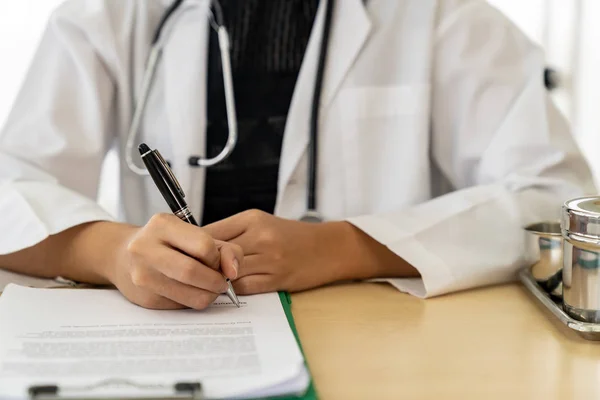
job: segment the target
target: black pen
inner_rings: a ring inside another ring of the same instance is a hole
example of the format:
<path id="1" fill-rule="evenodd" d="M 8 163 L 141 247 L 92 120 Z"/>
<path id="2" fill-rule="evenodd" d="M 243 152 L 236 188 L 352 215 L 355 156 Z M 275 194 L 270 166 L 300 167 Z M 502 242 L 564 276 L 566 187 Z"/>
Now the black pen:
<path id="1" fill-rule="evenodd" d="M 151 150 L 146 144 L 142 143 L 139 147 L 139 151 L 142 159 L 148 171 L 159 191 L 167 203 L 174 215 L 175 215 L 183 221 L 198 226 L 198 225 L 185 200 L 185 195 L 177 179 L 168 165 L 158 150 Z M 228 288 L 226 294 L 237 307 L 240 308 L 240 303 L 231 283 L 230 279 L 226 278 Z"/>

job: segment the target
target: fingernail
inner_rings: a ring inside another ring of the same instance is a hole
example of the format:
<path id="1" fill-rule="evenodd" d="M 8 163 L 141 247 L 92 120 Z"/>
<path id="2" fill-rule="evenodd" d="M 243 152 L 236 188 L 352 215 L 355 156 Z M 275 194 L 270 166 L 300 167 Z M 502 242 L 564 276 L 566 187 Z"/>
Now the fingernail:
<path id="1" fill-rule="evenodd" d="M 233 279 L 237 279 L 239 272 L 239 263 L 237 259 L 235 257 L 232 264 L 235 272 L 235 277 L 234 275 Z"/>

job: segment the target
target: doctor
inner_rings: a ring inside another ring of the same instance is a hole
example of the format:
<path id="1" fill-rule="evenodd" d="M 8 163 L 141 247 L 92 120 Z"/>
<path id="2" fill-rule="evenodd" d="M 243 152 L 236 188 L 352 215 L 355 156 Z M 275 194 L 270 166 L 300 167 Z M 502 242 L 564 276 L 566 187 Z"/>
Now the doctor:
<path id="1" fill-rule="evenodd" d="M 590 172 L 563 119 L 546 94 L 542 79 L 544 54 L 502 15 L 485 2 L 474 0 L 372 0 L 220 1 L 223 10 L 210 14 L 209 0 L 183 0 L 165 22 L 160 38 L 162 57 L 133 143 L 145 142 L 160 150 L 182 185 L 190 208 L 205 227 L 187 225 L 172 215 L 150 178 L 140 174 L 140 157 L 127 144 L 154 35 L 172 1 L 160 0 L 69 0 L 53 14 L 0 141 L 0 267 L 36 276 L 58 276 L 99 284 L 115 284 L 130 301 L 151 308 L 207 307 L 226 286 L 222 274 L 232 279 L 239 295 L 278 290 L 298 291 L 342 280 L 383 279 L 416 296 L 428 297 L 511 280 L 524 261 L 522 226 L 533 221 L 557 217 L 563 200 L 594 191 Z M 239 137 L 236 149 L 222 164 L 206 169 L 193 164 L 219 154 L 229 133 L 226 102 L 216 23 L 229 30 L 231 63 Z M 112 146 L 119 149 L 121 212 L 117 221 L 95 203 L 101 163 Z M 308 210 L 326 220 L 317 224 L 298 221 Z M 314 170 L 314 203 L 310 189 Z"/>

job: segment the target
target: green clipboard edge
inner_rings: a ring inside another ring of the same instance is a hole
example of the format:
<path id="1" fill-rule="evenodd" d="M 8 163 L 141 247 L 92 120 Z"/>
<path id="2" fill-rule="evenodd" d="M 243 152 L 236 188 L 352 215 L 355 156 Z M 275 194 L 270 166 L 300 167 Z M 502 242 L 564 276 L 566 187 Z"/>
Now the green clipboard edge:
<path id="1" fill-rule="evenodd" d="M 305 355 L 297 332 L 291 308 L 292 300 L 291 295 L 286 292 L 279 292 L 280 300 L 289 324 L 303 356 Z M 305 359 L 305 365 L 308 371 L 310 378 L 309 386 L 305 394 L 301 396 L 288 396 L 274 397 L 266 399 L 255 399 L 258 400 L 318 400 L 317 394 L 315 389 L 313 379 Z"/>

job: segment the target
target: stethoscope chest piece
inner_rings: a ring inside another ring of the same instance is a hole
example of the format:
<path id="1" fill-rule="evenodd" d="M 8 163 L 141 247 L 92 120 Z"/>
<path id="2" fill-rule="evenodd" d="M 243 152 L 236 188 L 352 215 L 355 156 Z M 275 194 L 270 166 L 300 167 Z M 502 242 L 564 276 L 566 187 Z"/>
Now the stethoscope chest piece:
<path id="1" fill-rule="evenodd" d="M 318 212 L 313 210 L 308 210 L 304 216 L 300 218 L 300 221 L 304 222 L 313 223 L 320 223 L 324 221 L 324 219 L 322 215 Z"/>

